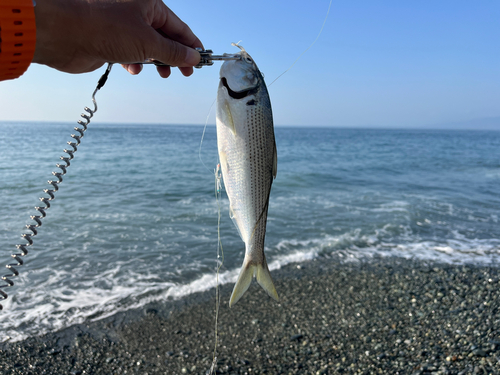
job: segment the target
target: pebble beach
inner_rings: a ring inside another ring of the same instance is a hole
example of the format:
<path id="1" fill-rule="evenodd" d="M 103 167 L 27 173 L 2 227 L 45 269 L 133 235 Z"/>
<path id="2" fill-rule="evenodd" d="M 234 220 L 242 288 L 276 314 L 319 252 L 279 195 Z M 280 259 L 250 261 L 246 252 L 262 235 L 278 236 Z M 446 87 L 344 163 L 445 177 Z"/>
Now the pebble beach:
<path id="1" fill-rule="evenodd" d="M 498 268 L 480 266 L 444 264 L 390 257 L 345 263 L 337 259 L 323 258 L 300 264 L 291 264 L 272 272 L 281 301 L 277 304 L 255 283 L 235 306 L 229 310 L 228 301 L 233 284 L 223 285 L 220 289 L 221 302 L 218 320 L 218 340 L 216 365 L 213 374 L 500 374 L 500 276 Z M 19 342 L 2 344 L 0 352 L 0 374 L 206 374 L 213 362 L 215 338 L 215 289 L 202 293 L 194 294 L 180 300 L 151 304 L 142 309 L 124 312 L 107 318 Z"/>

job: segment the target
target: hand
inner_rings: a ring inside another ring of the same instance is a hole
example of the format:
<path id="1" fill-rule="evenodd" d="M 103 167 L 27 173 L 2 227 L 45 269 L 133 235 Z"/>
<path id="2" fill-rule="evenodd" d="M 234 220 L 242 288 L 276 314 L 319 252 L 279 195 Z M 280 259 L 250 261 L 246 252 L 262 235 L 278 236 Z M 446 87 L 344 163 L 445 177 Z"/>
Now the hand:
<path id="1" fill-rule="evenodd" d="M 152 58 L 173 66 L 178 66 L 184 76 L 193 74 L 193 67 L 200 61 L 200 55 L 194 48 L 204 46 L 187 25 L 183 22 L 160 0 L 38 0 L 35 9 L 37 32 L 36 48 L 33 62 L 46 65 L 68 73 L 81 73 L 93 71 L 108 62 L 121 63 L 132 74 L 138 74 L 142 69 L 142 64 L 126 64 Z M 170 74 L 170 67 L 156 67 L 161 77 L 167 78 Z"/>

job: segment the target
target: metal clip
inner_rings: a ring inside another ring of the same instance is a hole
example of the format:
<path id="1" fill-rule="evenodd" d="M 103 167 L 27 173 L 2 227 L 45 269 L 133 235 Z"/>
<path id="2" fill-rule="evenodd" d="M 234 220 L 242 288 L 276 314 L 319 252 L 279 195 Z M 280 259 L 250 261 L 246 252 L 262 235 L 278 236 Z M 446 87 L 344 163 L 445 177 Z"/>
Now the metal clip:
<path id="1" fill-rule="evenodd" d="M 200 69 L 204 66 L 212 66 L 214 61 L 240 60 L 241 56 L 239 54 L 235 54 L 213 55 L 213 50 L 204 50 L 200 48 L 195 48 L 200 54 L 201 58 L 199 63 L 194 67 Z M 140 63 L 145 64 L 153 64 L 157 66 L 171 66 L 160 61 L 153 59 L 147 59 Z"/>

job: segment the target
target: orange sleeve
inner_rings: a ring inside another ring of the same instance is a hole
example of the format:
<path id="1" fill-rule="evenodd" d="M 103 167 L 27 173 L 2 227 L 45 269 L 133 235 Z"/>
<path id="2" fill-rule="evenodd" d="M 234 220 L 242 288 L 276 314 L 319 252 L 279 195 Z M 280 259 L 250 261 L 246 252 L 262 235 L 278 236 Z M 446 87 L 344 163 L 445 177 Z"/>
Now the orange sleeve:
<path id="1" fill-rule="evenodd" d="M 0 81 L 5 80 L 18 78 L 26 71 L 32 60 L 34 55 L 36 42 L 36 26 L 33 0 L 0 0 Z"/>

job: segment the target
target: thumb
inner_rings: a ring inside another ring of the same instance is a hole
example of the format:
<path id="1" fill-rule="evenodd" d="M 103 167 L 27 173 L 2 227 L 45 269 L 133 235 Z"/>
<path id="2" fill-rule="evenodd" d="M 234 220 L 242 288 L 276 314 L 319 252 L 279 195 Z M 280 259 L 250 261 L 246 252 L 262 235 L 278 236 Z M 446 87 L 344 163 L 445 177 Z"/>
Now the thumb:
<path id="1" fill-rule="evenodd" d="M 166 38 L 157 33 L 156 40 L 157 40 L 152 51 L 148 56 L 171 66 L 178 67 L 193 67 L 199 63 L 201 58 L 199 52 L 194 49 L 183 44 L 168 38 Z"/>

